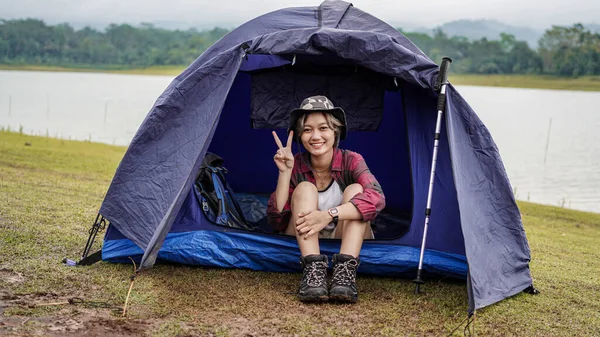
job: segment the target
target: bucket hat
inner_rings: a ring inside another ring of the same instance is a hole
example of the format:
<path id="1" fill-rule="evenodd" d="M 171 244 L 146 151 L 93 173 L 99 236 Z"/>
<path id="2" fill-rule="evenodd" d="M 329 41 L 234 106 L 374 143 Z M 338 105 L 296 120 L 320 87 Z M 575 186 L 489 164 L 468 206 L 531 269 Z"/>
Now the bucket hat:
<path id="1" fill-rule="evenodd" d="M 288 132 L 296 130 L 296 126 L 299 118 L 307 113 L 316 112 L 322 112 L 331 114 L 342 123 L 340 130 L 340 140 L 344 140 L 346 137 L 346 117 L 343 109 L 334 105 L 326 96 L 319 95 L 317 96 L 312 96 L 304 99 L 301 104 L 300 107 L 291 111 Z"/>

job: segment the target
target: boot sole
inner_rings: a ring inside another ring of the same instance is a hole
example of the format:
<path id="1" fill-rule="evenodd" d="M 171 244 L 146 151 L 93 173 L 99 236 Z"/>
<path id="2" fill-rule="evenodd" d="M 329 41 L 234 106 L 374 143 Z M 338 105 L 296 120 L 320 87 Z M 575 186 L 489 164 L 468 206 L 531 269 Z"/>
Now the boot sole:
<path id="1" fill-rule="evenodd" d="M 321 296 L 306 296 L 298 297 L 301 302 L 308 303 L 315 303 L 326 302 L 329 300 L 329 296 L 325 295 Z"/>
<path id="2" fill-rule="evenodd" d="M 329 300 L 332 301 L 344 303 L 356 303 L 358 299 L 358 297 L 356 296 L 347 295 L 343 294 L 335 294 L 331 295 L 330 293 Z"/>

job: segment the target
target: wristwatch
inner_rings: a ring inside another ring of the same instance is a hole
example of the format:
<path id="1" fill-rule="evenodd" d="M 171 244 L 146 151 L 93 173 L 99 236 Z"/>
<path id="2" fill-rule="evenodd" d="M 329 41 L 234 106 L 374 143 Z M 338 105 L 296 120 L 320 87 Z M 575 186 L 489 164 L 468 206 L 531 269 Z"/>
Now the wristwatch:
<path id="1" fill-rule="evenodd" d="M 329 208 L 328 211 L 329 215 L 331 215 L 333 219 L 332 218 L 332 222 L 336 225 L 338 224 L 339 214 L 339 210 L 335 207 L 331 208 Z"/>

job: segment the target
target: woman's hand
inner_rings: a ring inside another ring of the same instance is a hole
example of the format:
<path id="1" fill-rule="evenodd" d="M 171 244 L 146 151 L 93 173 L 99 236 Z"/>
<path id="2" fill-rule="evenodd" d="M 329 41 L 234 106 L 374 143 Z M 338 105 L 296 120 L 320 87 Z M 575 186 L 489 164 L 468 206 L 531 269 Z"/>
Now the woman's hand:
<path id="1" fill-rule="evenodd" d="M 285 148 L 282 144 L 276 132 L 274 130 L 272 133 L 276 143 L 279 149 L 277 151 L 274 157 L 274 160 L 280 172 L 280 173 L 289 172 L 293 169 L 294 163 L 294 157 L 291 150 L 293 135 L 293 131 L 290 131 L 287 142 Z"/>
<path id="2" fill-rule="evenodd" d="M 304 239 L 306 239 L 312 235 L 317 234 L 324 228 L 332 221 L 332 216 L 326 211 L 320 211 L 316 210 L 311 212 L 299 213 L 299 218 L 296 222 L 296 229 L 300 235 L 304 235 Z"/>

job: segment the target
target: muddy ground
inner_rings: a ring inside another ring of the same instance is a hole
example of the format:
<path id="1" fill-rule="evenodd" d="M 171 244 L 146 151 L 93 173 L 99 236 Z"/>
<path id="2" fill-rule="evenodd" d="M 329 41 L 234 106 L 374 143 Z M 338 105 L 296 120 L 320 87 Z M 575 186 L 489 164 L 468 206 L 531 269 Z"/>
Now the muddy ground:
<path id="1" fill-rule="evenodd" d="M 154 321 L 134 320 L 121 317 L 122 310 L 116 306 L 103 302 L 88 302 L 67 294 L 47 293 L 39 293 L 17 294 L 6 288 L 0 290 L 0 336 L 85 336 L 89 337 L 100 336 L 142 336 L 160 322 Z M 19 273 L 14 272 L 9 268 L 3 266 L 0 270 L 0 280 L 5 284 L 16 285 L 24 281 L 24 277 Z"/>
<path id="2" fill-rule="evenodd" d="M 45 292 L 19 293 L 10 290 L 24 281 L 24 277 L 19 273 L 12 271 L 7 264 L 0 266 L 0 285 L 10 285 L 0 290 L 0 336 L 84 336 L 88 337 L 103 336 L 262 336 L 278 336 L 282 333 L 275 328 L 278 324 L 277 319 L 268 322 L 243 318 L 235 315 L 202 312 L 197 318 L 187 319 L 185 323 L 173 316 L 158 317 L 149 313 L 141 316 L 153 318 L 145 319 L 122 317 L 124 303 L 114 303 L 85 299 L 85 294 L 77 295 Z"/>
<path id="3" fill-rule="evenodd" d="M 0 335 L 5 336 L 89 336 L 140 336 L 145 335 L 145 331 L 151 330 L 156 321 L 131 320 L 126 318 L 119 317 L 120 313 L 115 313 L 109 308 L 93 308 L 85 303 L 69 302 L 73 297 L 50 293 L 16 294 L 0 289 Z M 27 312 L 34 312 L 33 316 L 27 315 L 19 315 L 3 316 L 5 309 L 20 310 Z M 42 307 L 53 308 L 50 314 L 44 315 L 42 310 L 33 310 Z"/>

